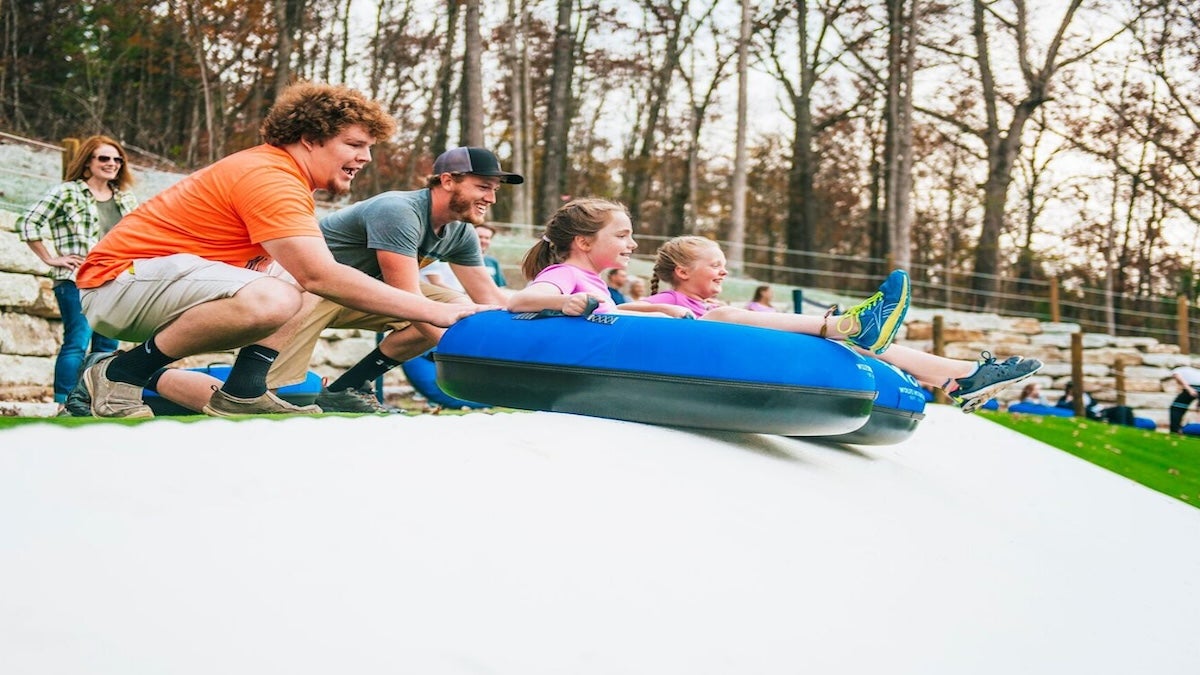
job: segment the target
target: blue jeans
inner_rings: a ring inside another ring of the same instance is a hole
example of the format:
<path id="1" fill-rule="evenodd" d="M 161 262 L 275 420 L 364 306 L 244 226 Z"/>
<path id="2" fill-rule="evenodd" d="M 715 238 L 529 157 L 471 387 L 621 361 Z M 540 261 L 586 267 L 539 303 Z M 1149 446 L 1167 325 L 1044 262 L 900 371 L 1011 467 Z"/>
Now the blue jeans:
<path id="1" fill-rule="evenodd" d="M 59 308 L 63 325 L 63 343 L 56 359 L 54 381 L 54 400 L 59 403 L 65 402 L 68 394 L 75 387 L 83 360 L 90 346 L 93 352 L 109 352 L 118 350 L 119 341 L 94 333 L 82 312 L 79 291 L 74 281 L 63 281 L 54 286 L 54 292 Z"/>

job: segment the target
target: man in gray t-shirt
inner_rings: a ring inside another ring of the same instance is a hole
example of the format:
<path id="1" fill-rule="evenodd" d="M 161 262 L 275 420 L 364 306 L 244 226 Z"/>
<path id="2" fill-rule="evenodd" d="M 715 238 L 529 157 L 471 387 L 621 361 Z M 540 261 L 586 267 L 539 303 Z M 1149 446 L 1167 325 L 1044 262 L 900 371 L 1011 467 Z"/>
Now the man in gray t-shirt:
<path id="1" fill-rule="evenodd" d="M 497 287 L 483 259 L 474 226 L 483 223 L 501 184 L 521 184 L 522 176 L 502 171 L 495 155 L 484 148 L 460 147 L 439 155 L 424 190 L 385 192 L 330 214 L 321 220 L 321 229 L 335 260 L 356 268 L 392 286 L 444 302 L 472 302 L 505 306 L 508 297 Z M 320 334 L 327 328 L 355 328 L 387 333 L 377 348 L 328 385 L 315 401 L 325 412 L 370 412 L 382 409 L 368 385 L 388 370 L 438 344 L 445 328 L 357 312 L 315 296 L 304 298 L 309 317 L 274 362 L 268 377 L 268 387 L 276 388 L 303 381 Z M 438 261 L 448 262 L 467 295 L 420 281 L 420 268 Z"/>

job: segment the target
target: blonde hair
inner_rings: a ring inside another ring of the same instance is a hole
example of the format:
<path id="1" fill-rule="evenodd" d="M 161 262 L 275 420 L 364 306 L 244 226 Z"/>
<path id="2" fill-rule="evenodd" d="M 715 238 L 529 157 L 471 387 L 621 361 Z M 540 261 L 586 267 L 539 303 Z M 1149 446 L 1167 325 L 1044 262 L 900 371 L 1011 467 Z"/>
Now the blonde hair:
<path id="1" fill-rule="evenodd" d="M 673 238 L 662 244 L 657 253 L 651 277 L 649 294 L 653 295 L 659 292 L 659 281 L 665 282 L 673 287 L 675 283 L 675 272 L 677 268 L 690 266 L 699 259 L 701 251 L 710 249 L 718 246 L 715 242 L 702 236 L 692 235 L 686 235 Z"/>
<path id="2" fill-rule="evenodd" d="M 526 279 L 531 280 L 546 267 L 563 262 L 569 255 L 576 236 L 593 237 L 608 223 L 608 214 L 616 212 L 628 215 L 628 209 L 619 202 L 597 198 L 581 198 L 569 202 L 558 209 L 549 219 L 540 240 L 534 244 L 524 257 L 521 269 Z"/>

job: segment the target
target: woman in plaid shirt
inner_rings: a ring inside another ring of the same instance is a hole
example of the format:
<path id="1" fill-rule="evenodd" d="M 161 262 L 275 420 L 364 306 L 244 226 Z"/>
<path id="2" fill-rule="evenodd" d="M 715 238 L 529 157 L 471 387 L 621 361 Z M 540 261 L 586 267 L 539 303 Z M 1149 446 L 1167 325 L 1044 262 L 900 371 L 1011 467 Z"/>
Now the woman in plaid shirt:
<path id="1" fill-rule="evenodd" d="M 54 381 L 54 400 L 62 406 L 77 380 L 81 364 L 89 347 L 95 352 L 111 352 L 117 349 L 118 341 L 93 333 L 81 309 L 79 291 L 75 283 L 75 271 L 83 262 L 89 250 L 126 214 L 138 205 L 135 195 L 129 191 L 133 178 L 121 144 L 107 136 L 95 135 L 83 141 L 67 169 L 66 180 L 49 191 L 17 220 L 17 226 L 21 238 L 49 268 L 63 324 L 63 343 L 56 359 Z M 46 239 L 52 243 L 52 250 L 45 245 Z"/>

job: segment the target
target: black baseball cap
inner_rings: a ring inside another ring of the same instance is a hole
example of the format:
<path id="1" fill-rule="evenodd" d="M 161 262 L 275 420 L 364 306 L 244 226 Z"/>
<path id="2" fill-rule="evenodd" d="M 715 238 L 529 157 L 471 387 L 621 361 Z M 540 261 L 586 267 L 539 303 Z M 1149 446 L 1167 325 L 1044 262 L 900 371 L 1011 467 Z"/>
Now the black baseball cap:
<path id="1" fill-rule="evenodd" d="M 518 174 L 503 171 L 495 154 L 485 148 L 475 147 L 458 147 L 445 152 L 436 159 L 433 166 L 433 174 L 452 173 L 467 173 L 476 175 L 500 178 L 503 183 L 512 184 L 520 184 L 524 182 L 524 178 Z"/>

